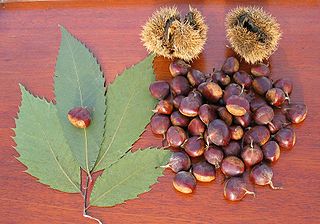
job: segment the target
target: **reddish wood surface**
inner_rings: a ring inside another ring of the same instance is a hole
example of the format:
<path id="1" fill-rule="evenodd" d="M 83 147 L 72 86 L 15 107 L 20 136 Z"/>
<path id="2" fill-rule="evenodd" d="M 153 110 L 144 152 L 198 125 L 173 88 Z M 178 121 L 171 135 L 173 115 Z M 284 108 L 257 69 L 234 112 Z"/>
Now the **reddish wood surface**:
<path id="1" fill-rule="evenodd" d="M 16 160 L 17 152 L 13 149 L 14 143 L 10 136 L 14 134 L 12 130 L 20 99 L 18 83 L 22 83 L 35 94 L 53 100 L 53 74 L 60 38 L 58 24 L 62 24 L 90 47 L 99 60 L 106 75 L 107 82 L 111 82 L 123 69 L 139 61 L 147 54 L 139 39 L 141 26 L 157 7 L 170 3 L 162 1 L 147 1 L 103 2 L 82 1 L 72 2 L 10 3 L 1 5 L 0 14 L 0 172 L 1 185 L 0 192 L 0 223 L 6 224 L 19 223 L 93 223 L 82 217 L 82 201 L 79 195 L 58 192 L 36 182 L 35 178 L 23 172 L 27 168 Z M 149 193 L 143 194 L 140 198 L 112 208 L 91 208 L 90 213 L 109 224 L 168 223 L 258 223 L 318 223 L 320 218 L 320 145 L 319 110 L 320 70 L 319 66 L 320 50 L 319 1 L 303 1 L 299 3 L 295 1 L 261 1 L 257 3 L 251 3 L 260 5 L 277 17 L 283 31 L 283 36 L 279 49 L 271 58 L 273 78 L 290 77 L 294 83 L 293 101 L 306 103 L 310 109 L 306 121 L 295 129 L 297 134 L 297 144 L 291 152 L 282 152 L 280 160 L 274 167 L 274 182 L 283 186 L 285 190 L 273 191 L 266 187 L 255 187 L 257 198 L 248 197 L 240 203 L 230 203 L 224 200 L 222 195 L 221 174 L 215 183 L 198 184 L 196 192 L 191 195 L 183 195 L 175 191 L 172 186 L 173 172 L 167 171 L 158 184 L 154 185 Z M 220 1 L 198 1 L 192 4 L 201 10 L 206 17 L 210 28 L 204 53 L 199 60 L 195 62 L 195 67 L 208 72 L 214 66 L 220 66 L 224 59 L 231 52 L 225 48 L 224 16 L 227 11 L 242 2 Z M 161 139 L 154 136 L 148 130 L 134 147 L 161 146 Z M 168 73 L 165 60 L 159 58 L 157 62 L 157 72 L 162 78 Z M 188 4 L 175 2 L 181 10 L 187 10 Z"/>

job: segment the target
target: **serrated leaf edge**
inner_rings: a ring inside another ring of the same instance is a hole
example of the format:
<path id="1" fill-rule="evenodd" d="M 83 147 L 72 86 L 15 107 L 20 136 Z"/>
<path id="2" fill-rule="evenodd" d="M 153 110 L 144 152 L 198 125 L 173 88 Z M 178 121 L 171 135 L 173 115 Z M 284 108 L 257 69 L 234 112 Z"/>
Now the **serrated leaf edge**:
<path id="1" fill-rule="evenodd" d="M 158 178 L 164 176 L 163 172 L 165 169 L 165 168 L 160 166 L 158 167 L 154 167 L 154 169 L 162 169 L 162 171 L 161 175 L 159 175 L 156 181 L 148 186 L 148 187 L 144 192 L 136 194 L 135 197 L 123 200 L 121 203 L 116 204 L 112 206 L 105 206 L 93 205 L 91 206 L 102 207 L 111 207 L 115 206 L 119 204 L 126 203 L 126 201 L 133 200 L 137 198 L 138 198 L 138 196 L 142 194 L 150 191 L 152 186 L 156 184 L 157 183 L 159 183 Z M 152 147 L 142 149 L 140 147 L 137 151 L 133 152 L 133 154 L 139 151 L 150 150 L 162 150 L 170 152 L 171 151 L 164 148 Z M 93 202 L 95 202 L 99 201 L 102 197 L 113 189 L 117 186 L 121 185 L 119 184 L 114 185 L 112 188 L 105 192 L 92 202 L 92 201 L 90 201 L 90 204 L 94 204 Z M 118 162 L 125 157 L 126 153 L 127 155 L 129 151 L 128 151 L 118 160 L 108 167 L 109 168 L 113 165 Z M 132 174 L 126 178 L 122 181 L 121 181 L 122 183 L 126 180 L 132 177 Z M 102 174 L 97 178 L 97 180 L 96 181 L 101 178 Z M 136 172 L 140 170 L 142 169 L 138 169 Z M 143 168 L 146 166 L 142 166 Z"/>
<path id="2" fill-rule="evenodd" d="M 29 92 L 20 82 L 19 85 L 21 93 L 21 105 L 19 106 L 19 110 L 15 119 L 15 123 L 17 119 L 19 119 L 20 110 L 22 103 L 22 97 L 23 91 L 29 94 L 35 98 L 44 102 L 49 106 L 55 104 L 53 104 L 49 102 L 43 97 L 36 96 Z M 76 183 L 74 183 L 67 173 L 65 171 L 61 166 L 56 158 L 56 156 L 53 150 L 51 144 L 47 141 L 47 137 L 46 139 L 46 143 L 47 142 L 51 152 L 58 166 L 62 172 L 66 177 L 69 182 L 74 186 L 78 193 L 80 191 L 79 187 L 77 187 Z M 38 178 L 34 176 L 28 172 L 28 169 L 27 169 L 23 172 L 25 172 L 31 175 L 37 179 L 37 181 L 51 188 L 50 185 L 42 183 L 39 178 Z M 23 164 L 24 164 L 20 159 L 20 154 L 16 149 L 16 147 L 14 147 L 17 152 L 19 153 L 19 157 L 16 157 L 17 160 Z M 16 128 L 14 128 L 15 135 L 16 135 Z M 15 136 L 12 136 L 13 140 L 15 137 Z M 44 136 L 46 137 L 45 133 Z M 79 171 L 80 173 L 80 170 Z"/>
<path id="3" fill-rule="evenodd" d="M 57 24 L 60 29 L 61 33 L 61 39 L 58 51 L 58 54 L 56 58 L 56 62 L 58 60 L 60 49 L 61 51 L 61 43 L 63 34 L 63 30 L 73 38 L 83 45 L 86 49 L 91 55 L 94 60 L 96 61 L 97 65 L 99 65 L 99 69 L 101 73 L 104 80 L 104 85 L 105 109 L 106 107 L 104 114 L 104 127 L 102 139 L 105 137 L 106 116 L 107 110 L 106 96 L 107 90 L 107 84 L 105 76 L 100 63 L 91 50 L 87 45 L 76 37 L 63 26 L 61 24 Z M 91 175 L 90 172 L 94 169 L 94 165 L 91 169 L 89 169 L 88 154 L 88 141 L 87 137 L 86 128 L 83 128 L 85 141 L 85 149 L 86 159 L 85 157 L 86 163 L 86 172 L 90 177 L 91 179 Z M 68 47 L 69 50 L 72 54 L 72 58 L 74 67 L 76 67 L 75 64 L 73 53 L 70 49 L 70 44 L 68 38 L 65 39 L 67 39 Z M 80 102 L 81 100 L 81 105 L 83 108 L 83 102 L 82 93 L 79 85 L 78 85 L 81 97 Z M 75 71 L 77 75 L 77 83 L 79 84 L 79 78 L 77 70 L 75 68 Z M 103 142 L 103 140 L 102 140 L 100 144 L 100 150 Z M 57 62 L 55 65 L 55 69 L 56 71 Z M 55 83 L 55 79 L 53 78 L 54 83 Z M 54 78 L 56 75 L 55 73 Z M 59 120 L 61 123 L 60 119 Z M 98 153 L 97 156 L 98 158 Z"/>
<path id="4" fill-rule="evenodd" d="M 122 72 L 117 74 L 117 75 L 114 79 L 109 85 L 111 85 L 116 81 L 118 77 L 121 77 L 121 73 L 122 74 L 127 70 L 132 68 L 143 61 L 144 60 L 149 57 L 153 57 L 152 62 L 152 70 L 154 75 L 155 75 L 154 70 L 153 63 L 155 59 L 155 54 L 148 54 L 147 57 L 146 57 L 135 64 L 132 65 L 127 68 L 125 68 Z M 124 116 L 122 116 L 117 128 L 117 129 L 113 135 L 112 140 L 107 149 L 103 154 L 100 160 L 97 160 L 92 170 L 95 172 L 99 171 L 100 170 L 95 170 L 96 166 L 97 168 L 98 166 L 106 155 L 111 146 L 113 142 L 117 132 L 119 128 L 121 123 Z M 136 140 L 132 144 L 128 149 L 118 160 L 111 164 L 106 168 L 108 168 L 113 164 L 120 160 L 124 156 L 130 151 L 135 143 L 140 139 L 142 135 L 146 130 L 146 128 L 149 123 L 144 127 L 144 129 Z M 128 106 L 136 92 L 131 95 L 129 100 L 128 101 L 125 109 L 123 113 L 124 114 L 128 107 Z M 102 168 L 101 170 L 103 170 Z M 102 142 L 103 144 L 103 141 Z"/>

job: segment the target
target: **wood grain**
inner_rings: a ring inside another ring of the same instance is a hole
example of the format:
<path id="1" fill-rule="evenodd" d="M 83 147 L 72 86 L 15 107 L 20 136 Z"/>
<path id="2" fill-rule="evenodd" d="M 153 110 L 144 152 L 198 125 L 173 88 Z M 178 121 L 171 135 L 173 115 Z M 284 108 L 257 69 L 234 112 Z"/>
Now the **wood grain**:
<path id="1" fill-rule="evenodd" d="M 247 2 L 218 0 L 220 1 L 194 1 L 193 5 L 201 10 L 206 17 L 210 29 L 205 50 L 200 59 L 195 62 L 194 66 L 206 72 L 210 72 L 213 66 L 220 67 L 226 56 L 233 53 L 225 47 L 224 17 L 226 12 L 237 5 L 257 4 L 263 7 L 277 17 L 283 31 L 283 36 L 279 49 L 271 58 L 273 78 L 290 77 L 294 83 L 293 102 L 306 102 L 309 109 L 308 117 L 303 124 L 296 127 L 297 143 L 291 152 L 282 152 L 280 160 L 274 167 L 274 182 L 283 186 L 285 190 L 273 191 L 266 187 L 255 187 L 257 198 L 248 197 L 240 203 L 230 203 L 224 200 L 222 195 L 221 174 L 215 183 L 205 184 L 198 184 L 196 192 L 192 195 L 183 195 L 175 191 L 172 186 L 173 173 L 167 170 L 164 177 L 160 178 L 160 183 L 153 186 L 151 192 L 141 195 L 140 199 L 129 201 L 125 204 L 110 208 L 91 208 L 90 213 L 107 223 L 124 224 L 150 223 L 155 224 L 176 223 L 202 223 L 318 223 L 320 216 L 320 149 L 320 112 L 320 103 L 319 99 L 320 81 L 319 66 L 320 50 L 319 1 L 273 1 Z M 19 91 L 18 83 L 22 83 L 35 94 L 42 96 L 50 100 L 54 99 L 53 90 L 53 74 L 60 38 L 58 24 L 62 24 L 87 45 L 94 52 L 102 66 L 108 83 L 125 68 L 141 60 L 147 54 L 139 39 L 141 26 L 155 9 L 163 5 L 175 3 L 182 11 L 189 6 L 181 1 L 172 2 L 145 0 L 143 4 L 139 1 L 70 1 L 2 4 L 0 12 L 0 178 L 2 186 L 0 190 L 0 223 L 6 224 L 19 223 L 32 224 L 39 223 L 95 223 L 82 218 L 81 196 L 58 192 L 36 182 L 36 179 L 23 172 L 26 168 L 14 158 L 19 154 L 13 149 L 14 143 L 12 139 L 14 123 L 21 97 Z M 161 139 L 152 135 L 149 129 L 134 147 L 161 146 Z M 167 77 L 167 61 L 159 57 L 156 62 L 158 77 Z"/>

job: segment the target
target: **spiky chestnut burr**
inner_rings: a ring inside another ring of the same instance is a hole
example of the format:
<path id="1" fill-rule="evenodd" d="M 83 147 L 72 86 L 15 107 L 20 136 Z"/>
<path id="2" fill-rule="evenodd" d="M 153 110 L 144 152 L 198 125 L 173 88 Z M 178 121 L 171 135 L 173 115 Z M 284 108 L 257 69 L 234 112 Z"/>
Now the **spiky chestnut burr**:
<path id="1" fill-rule="evenodd" d="M 208 28 L 200 11 L 190 6 L 189 11 L 184 17 L 178 11 L 176 7 L 165 7 L 161 8 L 152 15 L 143 27 L 141 34 L 141 39 L 148 51 L 165 57 L 170 59 L 179 58 L 186 61 L 190 61 L 198 57 L 198 56 L 202 51 L 207 38 L 207 32 Z"/>
<path id="2" fill-rule="evenodd" d="M 281 37 L 280 27 L 275 18 L 270 14 L 266 12 L 261 8 L 255 7 L 238 7 L 232 10 L 227 14 L 226 19 L 226 29 L 227 37 L 234 51 L 242 57 L 243 57 L 246 62 L 253 64 L 257 63 L 269 58 L 278 48 L 278 43 Z"/>
<path id="3" fill-rule="evenodd" d="M 91 118 L 90 113 L 88 109 L 83 107 L 75 107 L 69 111 L 67 116 L 68 118 L 68 119 L 72 125 L 78 128 L 85 128 L 89 126 L 91 122 Z"/>

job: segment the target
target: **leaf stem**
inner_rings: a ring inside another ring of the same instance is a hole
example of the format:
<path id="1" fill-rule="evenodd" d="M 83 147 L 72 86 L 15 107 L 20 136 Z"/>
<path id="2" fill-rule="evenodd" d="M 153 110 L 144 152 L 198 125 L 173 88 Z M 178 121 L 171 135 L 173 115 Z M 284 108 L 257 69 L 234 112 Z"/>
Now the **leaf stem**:
<path id="1" fill-rule="evenodd" d="M 89 156 L 88 153 L 88 141 L 86 128 L 82 129 L 84 130 L 84 135 L 85 145 L 84 149 L 85 153 L 86 166 L 87 176 L 88 174 L 90 185 L 92 181 L 92 178 L 89 167 L 89 163 L 88 159 L 89 161 L 88 156 Z"/>
<path id="2" fill-rule="evenodd" d="M 88 190 L 90 186 L 92 183 L 92 178 L 90 172 L 88 175 L 87 173 L 86 184 L 84 188 L 84 204 L 83 213 L 83 217 L 88 218 L 92 220 L 95 220 L 97 223 L 102 224 L 103 224 L 100 220 L 96 218 L 89 215 L 87 211 L 90 206 L 89 204 L 88 206 Z"/>
<path id="3" fill-rule="evenodd" d="M 88 218 L 96 221 L 97 223 L 102 224 L 103 224 L 100 220 L 89 215 L 84 212 L 83 216 L 86 218 Z"/>

